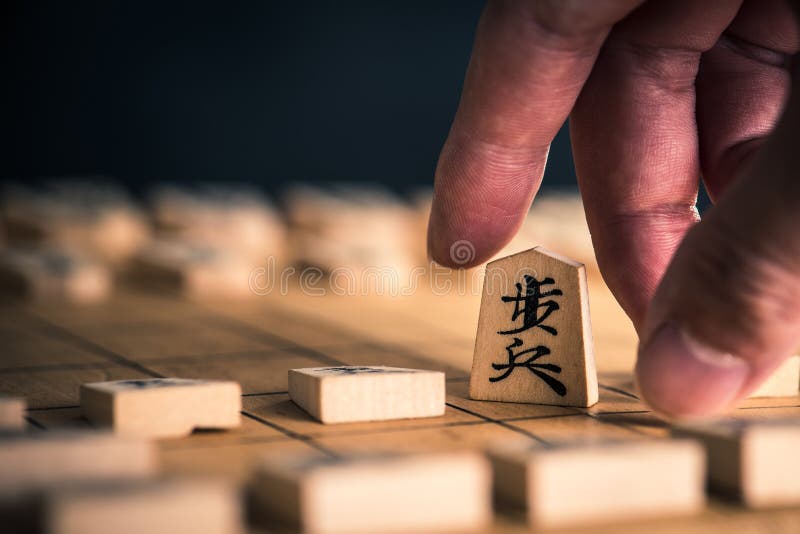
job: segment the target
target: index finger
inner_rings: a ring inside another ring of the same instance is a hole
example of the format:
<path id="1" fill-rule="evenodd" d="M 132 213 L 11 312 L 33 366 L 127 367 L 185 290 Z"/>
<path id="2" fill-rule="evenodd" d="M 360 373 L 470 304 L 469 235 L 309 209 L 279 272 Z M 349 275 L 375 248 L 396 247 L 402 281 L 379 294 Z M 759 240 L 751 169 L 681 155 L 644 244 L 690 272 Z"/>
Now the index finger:
<path id="1" fill-rule="evenodd" d="M 612 26 L 643 0 L 606 1 L 585 0 L 571 3 L 502 1 L 490 2 L 481 18 L 459 108 L 437 165 L 433 202 L 428 235 L 429 255 L 438 262 L 451 267 L 468 267 L 487 260 L 514 236 L 540 185 L 550 143 L 570 112 L 602 45 Z M 471 258 L 455 257 L 450 253 L 454 245 L 464 241 L 471 243 Z"/>

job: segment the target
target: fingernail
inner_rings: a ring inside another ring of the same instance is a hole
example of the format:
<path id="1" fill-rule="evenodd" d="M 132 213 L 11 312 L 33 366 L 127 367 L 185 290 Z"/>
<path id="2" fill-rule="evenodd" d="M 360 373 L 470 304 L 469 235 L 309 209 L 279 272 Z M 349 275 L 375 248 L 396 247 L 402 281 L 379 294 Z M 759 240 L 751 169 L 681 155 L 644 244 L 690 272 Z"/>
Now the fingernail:
<path id="1" fill-rule="evenodd" d="M 637 363 L 636 375 L 640 391 L 645 400 L 653 409 L 671 417 L 696 417 L 710 415 L 723 411 L 735 401 L 750 372 L 750 367 L 747 362 L 738 356 L 717 350 L 697 340 L 675 322 L 667 322 L 640 348 Z"/>

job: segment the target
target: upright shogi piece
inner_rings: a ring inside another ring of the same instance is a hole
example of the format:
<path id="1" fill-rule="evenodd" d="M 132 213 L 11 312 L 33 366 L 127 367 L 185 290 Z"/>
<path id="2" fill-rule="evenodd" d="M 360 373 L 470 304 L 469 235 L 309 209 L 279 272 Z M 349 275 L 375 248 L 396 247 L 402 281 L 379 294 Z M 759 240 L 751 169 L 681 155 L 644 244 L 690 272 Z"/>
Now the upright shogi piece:
<path id="1" fill-rule="evenodd" d="M 339 532 L 343 533 L 460 531 L 486 528 L 491 519 L 491 474 L 488 462 L 482 455 L 474 452 L 454 452 L 423 455 L 372 455 L 332 459 L 315 457 L 270 457 L 259 467 L 253 480 L 252 493 L 254 506 L 265 519 L 299 527 L 305 532 L 324 533 Z"/>
<path id="2" fill-rule="evenodd" d="M 598 401 L 597 375 L 593 352 L 587 284 L 584 266 L 540 247 L 529 250 L 487 264 L 470 383 L 470 398 L 482 400 L 587 407 Z"/>
<path id="3" fill-rule="evenodd" d="M 81 386 L 81 411 L 86 418 L 97 425 L 112 428 L 116 434 L 157 438 L 187 436 L 195 429 L 226 429 L 240 426 L 241 388 L 237 382 L 170 378 L 154 378 L 115 381 L 85 384 Z"/>
<path id="4" fill-rule="evenodd" d="M 797 457 L 800 446 L 800 419 L 755 420 L 728 418 L 714 421 L 680 425 L 673 429 L 672 435 L 676 437 L 686 437 L 698 440 L 705 446 L 708 465 L 708 482 L 711 489 L 719 493 L 738 498 L 746 505 L 753 508 L 800 504 L 800 462 Z"/>

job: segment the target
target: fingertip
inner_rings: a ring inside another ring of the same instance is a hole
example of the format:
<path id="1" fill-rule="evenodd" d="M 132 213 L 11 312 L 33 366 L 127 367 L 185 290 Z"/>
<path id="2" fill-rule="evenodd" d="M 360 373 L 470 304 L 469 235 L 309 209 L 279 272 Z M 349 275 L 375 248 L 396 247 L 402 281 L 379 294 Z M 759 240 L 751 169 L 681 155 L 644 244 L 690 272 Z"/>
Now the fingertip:
<path id="1" fill-rule="evenodd" d="M 441 222 L 437 223 L 432 213 L 428 228 L 427 251 L 429 260 L 450 268 L 470 268 L 481 264 L 487 261 L 506 243 L 507 239 L 503 238 L 498 241 L 480 231 L 471 231 L 467 229 L 454 229 Z"/>
<path id="2" fill-rule="evenodd" d="M 530 176 L 540 176 L 541 167 L 522 166 L 508 177 L 494 169 L 497 160 L 472 146 L 455 150 L 446 148 L 442 155 L 436 179 L 435 188 L 428 228 L 428 257 L 444 266 L 452 268 L 470 268 L 488 261 L 513 238 L 521 226 L 540 182 Z"/>
<path id="3" fill-rule="evenodd" d="M 640 347 L 636 369 L 637 384 L 643 400 L 656 411 L 670 418 L 694 418 L 714 415 L 726 410 L 737 400 L 751 373 L 750 365 L 740 357 L 719 351 L 695 339 L 681 326 L 674 322 L 667 322 L 657 329 L 649 339 L 645 339 Z"/>

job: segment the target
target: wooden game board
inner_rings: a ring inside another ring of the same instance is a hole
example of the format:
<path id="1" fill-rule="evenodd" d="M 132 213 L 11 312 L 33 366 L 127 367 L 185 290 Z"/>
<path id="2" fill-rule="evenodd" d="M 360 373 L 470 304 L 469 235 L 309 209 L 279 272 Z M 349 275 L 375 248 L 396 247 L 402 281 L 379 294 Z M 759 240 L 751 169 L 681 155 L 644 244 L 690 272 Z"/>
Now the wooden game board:
<path id="1" fill-rule="evenodd" d="M 120 292 L 104 304 L 80 308 L 67 305 L 6 305 L 0 309 L 0 392 L 27 397 L 29 408 L 27 419 L 31 431 L 45 431 L 64 426 L 89 426 L 79 415 L 78 396 L 80 383 L 127 378 L 168 376 L 228 379 L 240 381 L 243 392 L 243 425 L 230 432 L 197 432 L 188 438 L 163 441 L 158 445 L 164 472 L 191 475 L 214 474 L 244 482 L 253 463 L 262 455 L 293 449 L 321 455 L 336 455 L 346 451 L 370 449 L 433 450 L 480 447 L 505 438 L 523 438 L 544 442 L 565 435 L 666 435 L 666 426 L 637 399 L 630 374 L 636 347 L 634 331 L 595 271 L 590 270 L 589 277 L 596 354 L 600 375 L 600 403 L 589 409 L 469 401 L 467 388 L 480 297 L 452 295 L 438 296 L 423 288 L 409 296 L 307 296 L 295 288 L 286 295 L 274 294 L 237 302 L 190 302 L 174 295 Z M 287 395 L 287 369 L 335 364 L 382 365 L 445 370 L 448 393 L 446 414 L 443 418 L 321 426 L 292 404 Z M 800 509 L 751 512 L 729 502 L 713 499 L 700 516 L 587 528 L 586 532 L 796 532 L 800 525 Z M 748 400 L 736 413 L 765 418 L 800 414 L 800 398 Z M 526 531 L 522 517 L 513 512 L 500 512 L 496 520 L 495 532 Z"/>

